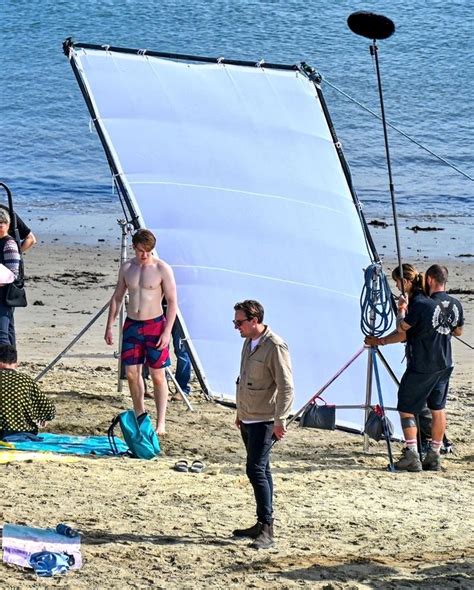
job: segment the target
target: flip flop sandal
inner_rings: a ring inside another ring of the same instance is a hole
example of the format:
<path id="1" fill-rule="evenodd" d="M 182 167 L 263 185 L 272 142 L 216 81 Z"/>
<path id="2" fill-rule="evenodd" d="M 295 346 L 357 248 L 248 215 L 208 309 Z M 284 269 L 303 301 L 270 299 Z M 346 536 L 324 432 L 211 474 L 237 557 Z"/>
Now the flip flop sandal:
<path id="1" fill-rule="evenodd" d="M 198 460 L 194 460 L 189 468 L 189 471 L 195 473 L 199 473 L 203 471 L 205 467 L 204 463 L 202 461 Z"/>
<path id="2" fill-rule="evenodd" d="M 176 462 L 173 468 L 175 471 L 182 472 L 188 472 L 190 469 L 187 460 L 183 459 L 181 459 Z"/>

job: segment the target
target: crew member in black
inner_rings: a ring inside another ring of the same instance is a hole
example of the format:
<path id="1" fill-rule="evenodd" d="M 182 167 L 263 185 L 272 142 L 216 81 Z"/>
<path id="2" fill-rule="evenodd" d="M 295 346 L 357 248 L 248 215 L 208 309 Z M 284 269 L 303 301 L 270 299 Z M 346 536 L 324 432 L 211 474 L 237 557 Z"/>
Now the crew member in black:
<path id="1" fill-rule="evenodd" d="M 406 341 L 407 369 L 401 380 L 398 396 L 398 404 L 405 441 L 402 458 L 394 464 L 397 470 L 415 471 L 440 469 L 440 458 L 439 453 L 446 427 L 445 409 L 449 380 L 453 367 L 451 351 L 451 334 L 460 335 L 464 321 L 462 306 L 458 301 L 445 293 L 445 286 L 447 279 L 447 269 L 435 264 L 426 272 L 426 277 L 409 264 L 403 264 L 403 285 L 406 296 L 399 299 L 399 313 L 397 319 L 397 331 L 381 338 L 370 336 L 365 338 L 366 344 L 378 346 L 398 342 Z M 423 412 L 427 404 L 432 416 L 432 438 L 429 449 L 422 464 L 417 451 L 417 429 L 415 416 Z M 393 271 L 392 275 L 400 291 L 402 285 L 399 269 Z"/>
<path id="2" fill-rule="evenodd" d="M 463 310 L 460 302 L 446 293 L 445 288 L 448 276 L 447 268 L 439 265 L 433 265 L 426 271 L 426 290 L 430 297 L 422 300 L 418 299 L 408 306 L 405 298 L 400 297 L 396 331 L 407 336 L 407 369 L 401 381 L 398 396 L 398 409 L 400 413 L 405 439 L 416 439 L 417 429 L 414 415 L 420 413 L 426 403 L 432 414 L 432 436 L 431 447 L 423 461 L 422 469 L 439 471 L 441 467 L 440 458 L 440 450 L 446 428 L 446 417 L 445 408 L 450 377 L 453 367 L 451 344 L 452 335 L 461 335 L 464 322 Z M 398 469 L 414 470 L 415 462 L 412 457 L 405 457 Z"/>

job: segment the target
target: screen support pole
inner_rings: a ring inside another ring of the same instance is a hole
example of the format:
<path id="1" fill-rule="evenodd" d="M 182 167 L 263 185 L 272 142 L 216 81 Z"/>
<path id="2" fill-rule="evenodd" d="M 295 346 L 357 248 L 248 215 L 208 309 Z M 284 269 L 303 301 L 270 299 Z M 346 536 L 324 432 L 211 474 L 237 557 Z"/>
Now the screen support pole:
<path id="1" fill-rule="evenodd" d="M 384 140 L 387 164 L 387 168 L 389 180 L 389 187 L 391 198 L 392 210 L 394 225 L 397 254 L 398 264 L 401 278 L 403 278 L 401 251 L 398 226 L 398 220 L 396 204 L 395 192 L 392 174 L 390 152 L 389 147 L 387 127 L 384 104 L 382 85 L 379 62 L 378 55 L 378 47 L 376 43 L 376 39 L 373 39 L 372 45 L 370 45 L 370 55 L 374 58 L 377 77 L 378 90 L 381 109 L 382 122 L 384 135 Z M 402 295 L 405 295 L 402 279 L 401 284 Z"/>
<path id="2" fill-rule="evenodd" d="M 117 392 L 122 392 L 123 386 L 123 381 L 121 377 L 122 370 L 121 357 L 123 333 L 123 327 L 125 320 L 125 315 L 128 302 L 128 293 L 125 297 L 119 313 L 119 348 L 117 353 L 115 353 L 118 360 L 117 375 Z M 124 219 L 118 219 L 117 222 L 121 229 L 121 243 L 120 264 L 119 269 L 125 263 L 127 256 L 128 235 L 133 229 L 133 225 L 129 223 Z"/>

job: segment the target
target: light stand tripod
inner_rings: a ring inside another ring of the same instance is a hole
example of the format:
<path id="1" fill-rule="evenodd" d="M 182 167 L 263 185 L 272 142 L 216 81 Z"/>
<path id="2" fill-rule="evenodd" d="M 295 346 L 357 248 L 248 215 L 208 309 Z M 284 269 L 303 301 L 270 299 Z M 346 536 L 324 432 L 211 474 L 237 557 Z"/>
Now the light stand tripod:
<path id="1" fill-rule="evenodd" d="M 94 316 L 63 350 L 58 355 L 35 377 L 35 381 L 41 380 L 68 352 L 109 308 L 109 300 Z M 125 249 L 125 258 L 126 256 L 126 234 L 124 228 L 125 225 L 127 225 L 125 221 L 118 219 L 117 222 L 122 228 L 121 259 L 121 265 L 124 254 L 124 247 Z M 121 324 L 123 320 L 122 314 L 120 317 Z M 116 352 L 113 357 L 117 358 Z M 121 384 L 120 383 L 119 393 L 121 390 Z M 121 338 L 121 330 L 120 332 L 120 340 Z M 120 313 L 122 313 L 123 306 Z"/>
<path id="2" fill-rule="evenodd" d="M 390 289 L 380 263 L 369 265 L 365 272 L 365 282 L 361 297 L 361 331 L 367 336 L 380 336 L 388 330 L 393 322 L 393 309 Z M 370 346 L 367 368 L 366 391 L 366 409 L 365 422 L 368 417 L 368 410 L 371 405 L 373 378 L 375 376 L 380 408 L 382 412 L 381 418 L 384 435 L 387 442 L 387 449 L 389 460 L 389 470 L 394 471 L 393 459 L 390 441 L 390 433 L 386 417 L 378 369 L 377 362 L 378 347 Z M 364 434 L 364 449 L 368 450 L 368 434 Z M 393 379 L 393 373 L 390 368 L 389 372 Z"/>
<path id="3" fill-rule="evenodd" d="M 387 452 L 389 460 L 388 468 L 391 472 L 395 471 L 391 446 L 391 435 L 386 416 L 386 410 L 395 410 L 395 408 L 385 408 L 383 398 L 377 361 L 378 357 L 398 388 L 399 383 L 389 364 L 377 347 L 362 347 L 347 361 L 327 383 L 322 386 L 304 406 L 297 411 L 288 423 L 290 424 L 303 414 L 308 407 L 315 403 L 316 399 L 350 367 L 364 351 L 368 350 L 366 389 L 365 403 L 358 405 L 337 405 L 337 409 L 365 409 L 365 424 L 372 404 L 373 377 L 375 377 L 379 403 L 382 413 L 381 417 L 384 436 L 387 446 Z M 385 278 L 379 264 L 374 264 L 366 270 L 366 286 L 369 285 L 370 293 L 365 299 L 367 305 L 361 305 L 361 327 L 363 332 L 373 335 L 379 331 L 384 332 L 391 321 L 390 312 L 391 307 L 387 307 L 387 299 L 383 297 L 388 287 L 385 282 Z M 369 444 L 369 437 L 364 432 L 364 450 L 368 452 Z M 364 321 L 364 308 L 368 308 L 368 321 Z M 361 303 L 364 298 L 365 288 L 361 297 Z"/>
<path id="4" fill-rule="evenodd" d="M 398 386 L 399 382 L 385 358 L 377 347 L 368 347 L 364 346 L 357 351 L 289 420 L 286 426 L 288 426 L 300 417 L 323 393 L 327 389 L 358 359 L 365 350 L 369 351 L 368 368 L 367 372 L 368 376 L 366 393 L 366 403 L 357 405 L 337 405 L 337 409 L 364 409 L 367 415 L 371 403 L 372 381 L 372 374 L 376 374 L 375 375 L 379 396 L 379 401 L 380 405 L 383 410 L 382 421 L 389 459 L 389 464 L 388 469 L 394 472 L 390 435 L 386 419 L 386 411 L 390 410 L 393 411 L 397 408 L 388 407 L 384 407 L 381 393 L 379 373 L 376 358 L 378 357 L 394 382 Z M 369 450 L 366 446 L 364 440 L 364 451 Z"/>

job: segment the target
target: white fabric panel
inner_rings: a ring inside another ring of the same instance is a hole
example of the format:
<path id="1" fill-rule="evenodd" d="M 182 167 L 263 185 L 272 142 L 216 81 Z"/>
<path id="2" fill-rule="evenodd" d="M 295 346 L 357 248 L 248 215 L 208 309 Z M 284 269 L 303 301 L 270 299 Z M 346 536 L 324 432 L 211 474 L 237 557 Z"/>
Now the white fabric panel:
<path id="1" fill-rule="evenodd" d="M 313 84 L 297 72 L 215 64 L 191 64 L 163 59 L 90 50 L 76 50 L 75 58 L 117 166 L 143 224 L 157 233 L 159 255 L 173 266 L 177 280 L 180 311 L 212 393 L 233 398 L 242 342 L 232 325 L 234 302 L 248 298 L 260 300 L 266 309 L 266 322 L 288 342 L 293 362 L 296 391 L 296 409 L 303 405 L 361 346 L 359 297 L 363 282 L 363 270 L 370 262 L 361 225 Z M 363 355 L 326 393 L 327 402 L 343 404 L 363 404 L 365 400 L 367 354 Z M 338 420 L 359 428 L 362 423 L 360 411 L 338 411 Z M 381 367 L 386 405 L 395 405 L 395 389 Z"/>

